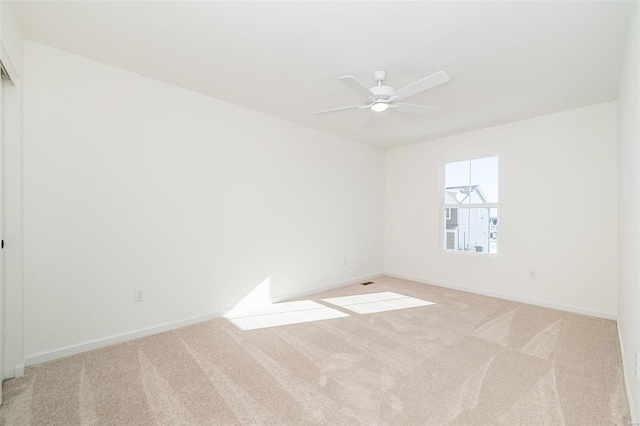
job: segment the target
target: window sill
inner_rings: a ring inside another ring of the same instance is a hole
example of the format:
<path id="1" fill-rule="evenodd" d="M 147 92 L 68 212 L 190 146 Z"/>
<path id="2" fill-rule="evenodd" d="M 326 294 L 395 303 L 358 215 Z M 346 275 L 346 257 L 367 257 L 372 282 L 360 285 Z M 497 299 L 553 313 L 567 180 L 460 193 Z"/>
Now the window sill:
<path id="1" fill-rule="evenodd" d="M 454 250 L 441 249 L 440 252 L 442 253 L 456 255 L 475 256 L 496 258 L 500 256 L 500 253 L 475 252 L 464 251 Z"/>

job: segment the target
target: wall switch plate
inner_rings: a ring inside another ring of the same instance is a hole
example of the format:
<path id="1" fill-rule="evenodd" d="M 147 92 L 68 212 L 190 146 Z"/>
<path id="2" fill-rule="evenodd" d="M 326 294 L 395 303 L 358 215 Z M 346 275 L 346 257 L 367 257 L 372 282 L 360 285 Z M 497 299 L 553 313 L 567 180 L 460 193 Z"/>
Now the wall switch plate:
<path id="1" fill-rule="evenodd" d="M 144 300 L 144 289 L 135 289 L 134 292 L 134 302 L 143 302 Z"/>

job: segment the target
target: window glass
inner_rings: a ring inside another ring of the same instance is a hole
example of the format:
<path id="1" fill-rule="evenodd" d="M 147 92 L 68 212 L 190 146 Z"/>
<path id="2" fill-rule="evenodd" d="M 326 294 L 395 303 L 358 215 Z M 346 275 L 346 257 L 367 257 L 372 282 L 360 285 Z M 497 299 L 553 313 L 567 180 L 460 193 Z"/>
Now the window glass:
<path id="1" fill-rule="evenodd" d="M 490 223 L 489 227 L 490 231 L 489 244 L 489 254 L 497 254 L 498 250 L 498 244 L 497 240 L 498 232 L 498 208 L 489 208 L 490 219 Z"/>
<path id="2" fill-rule="evenodd" d="M 471 203 L 498 203 L 498 157 L 488 157 L 484 158 L 471 160 L 470 175 L 471 188 L 476 190 L 472 191 Z"/>
<path id="3" fill-rule="evenodd" d="M 471 208 L 469 216 L 469 227 L 470 231 L 469 246 L 469 251 L 483 253 L 489 253 L 490 225 L 490 216 L 488 208 Z"/>
<path id="4" fill-rule="evenodd" d="M 469 208 L 450 208 L 450 219 L 445 220 L 445 249 L 449 250 L 468 251 L 469 243 Z"/>
<path id="5" fill-rule="evenodd" d="M 466 160 L 466 161 L 455 162 L 446 164 L 445 175 L 445 204 L 462 204 L 469 203 L 470 165 L 470 161 Z"/>

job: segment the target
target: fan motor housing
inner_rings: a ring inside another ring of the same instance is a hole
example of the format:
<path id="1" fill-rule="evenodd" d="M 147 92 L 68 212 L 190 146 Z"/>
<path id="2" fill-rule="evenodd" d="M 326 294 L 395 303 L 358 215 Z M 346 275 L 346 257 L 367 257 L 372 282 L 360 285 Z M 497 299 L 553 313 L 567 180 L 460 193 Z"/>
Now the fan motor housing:
<path id="1" fill-rule="evenodd" d="M 384 86 L 380 85 L 382 86 L 375 86 L 370 88 L 370 90 L 376 97 L 376 99 L 389 99 L 391 96 L 395 91 L 392 87 L 388 86 Z"/>

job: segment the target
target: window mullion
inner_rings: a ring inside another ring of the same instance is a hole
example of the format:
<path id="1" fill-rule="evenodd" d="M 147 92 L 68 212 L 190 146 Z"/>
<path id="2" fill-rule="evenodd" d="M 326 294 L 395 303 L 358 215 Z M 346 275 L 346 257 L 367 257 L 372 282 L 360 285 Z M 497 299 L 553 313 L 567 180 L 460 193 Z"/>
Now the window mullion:
<path id="1" fill-rule="evenodd" d="M 475 203 L 471 204 L 443 204 L 443 207 L 448 208 L 499 208 L 499 203 Z"/>
<path id="2" fill-rule="evenodd" d="M 472 204 L 464 205 L 464 207 L 473 208 L 499 208 L 499 207 L 498 203 L 476 203 Z"/>

